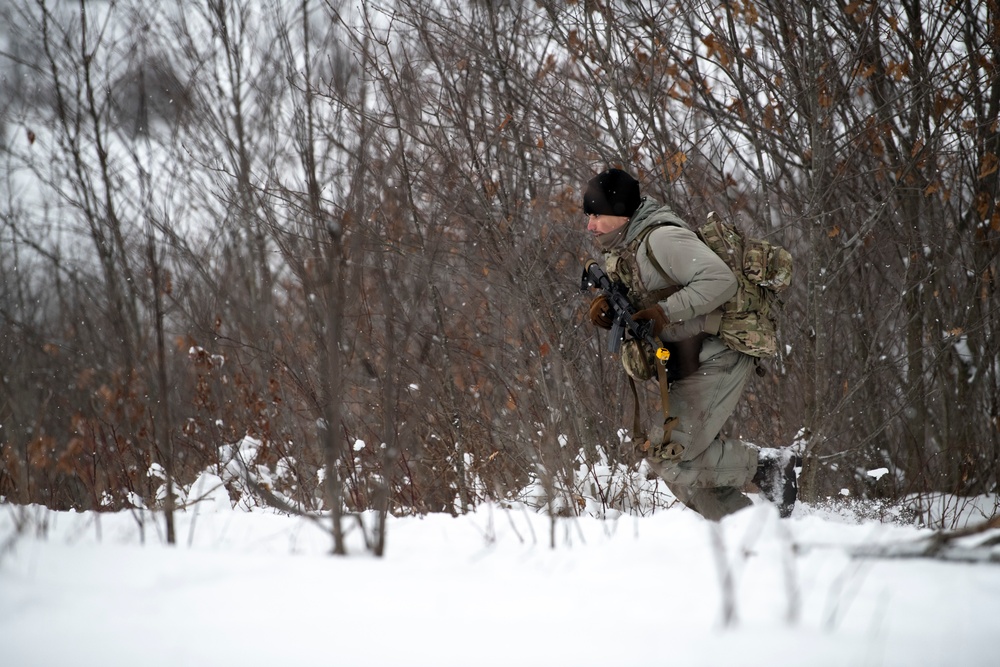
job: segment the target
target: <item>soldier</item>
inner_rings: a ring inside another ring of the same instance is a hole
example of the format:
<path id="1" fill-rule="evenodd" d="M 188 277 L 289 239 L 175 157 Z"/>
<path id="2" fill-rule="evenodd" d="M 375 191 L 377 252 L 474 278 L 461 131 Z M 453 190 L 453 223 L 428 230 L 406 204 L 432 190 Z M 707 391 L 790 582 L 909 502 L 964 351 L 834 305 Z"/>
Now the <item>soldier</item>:
<path id="1" fill-rule="evenodd" d="M 797 495 L 795 457 L 785 451 L 758 448 L 738 440 L 718 437 L 722 427 L 734 411 L 755 365 L 755 358 L 729 347 L 716 335 L 721 308 L 737 291 L 737 279 L 729 267 L 670 208 L 640 193 L 639 182 L 621 169 L 608 169 L 588 182 L 583 199 L 589 227 L 604 255 L 607 275 L 626 284 L 630 301 L 639 311 L 633 319 L 652 322 L 654 335 L 686 359 L 680 359 L 681 377 L 672 378 L 669 394 L 669 413 L 679 419 L 667 442 L 657 442 L 645 453 L 648 464 L 681 502 L 713 521 L 753 504 L 741 489 L 751 480 L 766 498 L 777 504 L 782 518 L 790 515 Z M 599 295 L 590 306 L 590 320 L 599 327 L 611 328 L 607 299 Z M 622 357 L 626 370 L 635 378 L 636 355 L 625 348 Z"/>

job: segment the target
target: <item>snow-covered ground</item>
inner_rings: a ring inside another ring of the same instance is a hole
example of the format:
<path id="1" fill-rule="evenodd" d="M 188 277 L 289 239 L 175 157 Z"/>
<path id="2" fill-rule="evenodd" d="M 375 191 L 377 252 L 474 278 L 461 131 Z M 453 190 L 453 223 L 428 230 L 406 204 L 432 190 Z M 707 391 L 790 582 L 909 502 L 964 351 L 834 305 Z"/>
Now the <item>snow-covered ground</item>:
<path id="1" fill-rule="evenodd" d="M 142 543 L 137 513 L 80 514 L 0 504 L 0 663 L 5 667 L 54 666 L 399 665 L 617 665 L 997 666 L 1000 662 L 1000 566 L 919 559 L 852 558 L 858 547 L 908 542 L 930 534 L 914 527 L 862 521 L 799 504 L 792 519 L 781 521 L 772 507 L 760 503 L 715 525 L 678 506 L 643 517 L 550 519 L 523 507 L 484 506 L 472 515 L 390 519 L 385 559 L 375 559 L 363 549 L 361 530 L 351 531 L 349 557 L 330 556 L 330 537 L 312 522 L 263 510 L 239 511 L 219 497 L 178 515 L 178 547 L 163 544 L 161 518 L 148 514 Z M 17 536 L 17 520 L 28 528 Z"/>

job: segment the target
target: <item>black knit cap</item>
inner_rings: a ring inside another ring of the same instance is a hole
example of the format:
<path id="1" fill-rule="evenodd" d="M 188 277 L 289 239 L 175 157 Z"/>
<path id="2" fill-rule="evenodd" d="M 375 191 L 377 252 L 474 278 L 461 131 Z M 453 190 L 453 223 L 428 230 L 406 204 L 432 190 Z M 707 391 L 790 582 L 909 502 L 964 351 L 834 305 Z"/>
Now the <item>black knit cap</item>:
<path id="1" fill-rule="evenodd" d="M 584 193 L 584 210 L 587 214 L 631 217 L 640 205 L 641 201 L 639 182 L 626 172 L 619 169 L 612 168 L 601 173 L 590 180 Z"/>

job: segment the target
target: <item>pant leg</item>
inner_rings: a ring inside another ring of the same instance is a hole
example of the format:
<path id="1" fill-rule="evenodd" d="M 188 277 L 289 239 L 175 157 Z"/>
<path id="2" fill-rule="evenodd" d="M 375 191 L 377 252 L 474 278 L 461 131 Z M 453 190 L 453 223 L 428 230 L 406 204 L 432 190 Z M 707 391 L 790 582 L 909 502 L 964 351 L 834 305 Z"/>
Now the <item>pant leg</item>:
<path id="1" fill-rule="evenodd" d="M 715 520 L 753 503 L 739 490 L 755 475 L 757 464 L 757 449 L 739 440 L 718 438 L 718 434 L 737 406 L 754 366 L 753 358 L 736 351 L 725 349 L 702 362 L 698 372 L 673 384 L 670 393 L 670 413 L 679 420 L 671 440 L 685 446 L 680 461 L 650 461 L 651 468 L 667 483 L 678 499 L 707 518 Z"/>
<path id="2" fill-rule="evenodd" d="M 698 488 L 666 483 L 668 487 L 681 502 L 707 519 L 717 521 L 726 516 L 753 504 L 751 500 L 735 487 Z"/>

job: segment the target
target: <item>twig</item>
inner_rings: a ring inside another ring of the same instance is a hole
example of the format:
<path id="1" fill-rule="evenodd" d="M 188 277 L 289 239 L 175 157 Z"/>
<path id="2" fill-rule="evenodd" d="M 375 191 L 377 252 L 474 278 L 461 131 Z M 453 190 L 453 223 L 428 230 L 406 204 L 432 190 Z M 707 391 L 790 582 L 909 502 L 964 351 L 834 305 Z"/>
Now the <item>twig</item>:
<path id="1" fill-rule="evenodd" d="M 985 533 L 995 529 L 1000 529 L 1000 514 L 984 522 L 951 531 L 939 531 L 928 537 L 914 541 L 861 547 L 853 551 L 852 555 L 857 558 L 931 558 L 950 561 L 984 563 L 1000 563 L 1000 549 L 996 548 L 1000 543 L 1000 535 L 993 536 L 974 546 L 958 546 L 954 544 L 957 540 Z"/>

